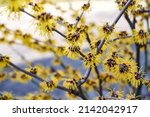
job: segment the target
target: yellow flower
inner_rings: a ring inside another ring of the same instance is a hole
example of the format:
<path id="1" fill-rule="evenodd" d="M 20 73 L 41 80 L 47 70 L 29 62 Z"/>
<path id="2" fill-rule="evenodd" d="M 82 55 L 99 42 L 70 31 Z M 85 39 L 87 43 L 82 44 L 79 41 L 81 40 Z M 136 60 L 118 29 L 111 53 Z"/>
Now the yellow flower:
<path id="1" fill-rule="evenodd" d="M 78 97 L 71 91 L 67 92 L 66 91 L 66 96 L 70 99 L 76 99 Z"/>
<path id="2" fill-rule="evenodd" d="M 100 74 L 100 79 L 104 82 L 112 84 L 115 83 L 119 82 L 118 81 L 115 76 L 114 77 L 111 73 L 103 72 Z"/>
<path id="3" fill-rule="evenodd" d="M 40 88 L 46 92 L 52 91 L 56 88 L 58 84 L 58 80 L 55 78 L 54 78 L 49 81 L 45 81 L 40 83 Z"/>
<path id="4" fill-rule="evenodd" d="M 126 100 L 135 100 L 140 96 L 137 96 L 131 92 L 130 93 L 126 95 Z"/>
<path id="5" fill-rule="evenodd" d="M 12 93 L 8 92 L 3 92 L 1 97 L 0 95 L 0 100 L 13 100 L 13 96 Z"/>
<path id="6" fill-rule="evenodd" d="M 6 28 L 5 24 L 1 24 L 0 22 L 0 31 L 2 31 L 6 29 Z"/>
<path id="7" fill-rule="evenodd" d="M 126 12 L 130 11 L 134 9 L 136 9 L 137 6 L 139 2 L 139 0 L 133 0 L 130 4 L 127 10 L 126 11 Z M 129 0 L 116 0 L 116 2 L 118 5 L 119 10 L 123 10 L 122 9 L 126 4 L 128 1 Z"/>
<path id="8" fill-rule="evenodd" d="M 114 71 L 113 72 L 114 76 L 115 76 L 122 81 L 127 81 L 125 80 L 132 79 L 134 77 L 134 73 L 137 72 L 137 66 L 135 61 L 128 59 L 123 58 L 119 58 L 117 63 L 118 63 L 117 67 L 116 65 Z"/>
<path id="9" fill-rule="evenodd" d="M 145 14 L 140 12 L 145 10 L 143 6 L 139 4 L 138 4 L 136 8 L 136 9 L 131 10 L 132 15 L 136 16 L 143 15 Z"/>
<path id="10" fill-rule="evenodd" d="M 64 54 L 65 50 L 66 50 L 64 46 L 60 46 L 58 47 L 57 47 L 54 49 L 57 56 L 64 56 Z"/>
<path id="11" fill-rule="evenodd" d="M 26 8 L 26 5 L 32 0 L 5 0 L 7 1 L 3 2 L 5 6 L 6 4 L 7 9 L 11 15 L 11 13 L 15 13 L 16 15 L 16 13 L 20 13 L 20 10 L 24 8 L 25 6 Z"/>
<path id="12" fill-rule="evenodd" d="M 6 74 L 1 72 L 0 73 L 0 82 L 4 81 L 6 78 Z"/>
<path id="13" fill-rule="evenodd" d="M 115 91 L 113 90 L 109 92 L 108 95 L 114 98 L 118 99 L 122 99 L 124 94 L 123 95 L 123 91 Z"/>
<path id="14" fill-rule="evenodd" d="M 54 18 L 51 14 L 47 13 L 43 12 L 45 13 L 43 13 L 39 15 L 38 15 L 37 19 L 38 19 L 37 25 L 37 29 L 39 30 L 41 35 L 48 37 L 52 34 L 53 28 L 55 28 L 57 23 Z"/>
<path id="15" fill-rule="evenodd" d="M 103 63 L 104 69 L 109 72 L 110 72 L 114 70 L 116 65 L 117 65 L 117 63 L 116 59 L 112 58 L 106 58 Z"/>
<path id="16" fill-rule="evenodd" d="M 140 72 L 136 72 L 134 73 L 134 77 L 129 79 L 130 82 L 132 86 L 136 87 L 134 88 L 138 88 L 138 87 L 142 82 L 143 84 L 143 74 L 141 70 Z"/>
<path id="17" fill-rule="evenodd" d="M 83 25 L 82 25 L 79 27 L 74 26 L 76 25 L 70 24 L 67 26 L 66 36 L 67 42 L 70 46 L 75 45 L 73 46 L 78 46 L 82 45 L 83 41 L 86 37 L 86 33 L 88 29 L 88 27 Z"/>
<path id="18" fill-rule="evenodd" d="M 95 66 L 99 65 L 101 61 L 100 56 L 101 58 L 101 54 L 95 54 L 88 52 L 90 53 L 87 53 L 85 57 L 83 59 L 83 64 L 84 66 L 89 68 L 90 67 L 94 68 Z"/>
<path id="19" fill-rule="evenodd" d="M 33 67 L 26 68 L 27 71 L 33 74 L 39 75 L 40 73 L 40 65 L 37 65 Z"/>
<path id="20" fill-rule="evenodd" d="M 74 80 L 76 79 L 66 79 L 63 84 L 64 87 L 70 90 L 76 90 L 77 92 L 77 87 L 76 83 L 78 83 Z"/>
<path id="21" fill-rule="evenodd" d="M 0 54 L 0 68 L 2 68 L 6 67 L 10 59 L 8 56 L 4 56 Z"/>
<path id="22" fill-rule="evenodd" d="M 134 34 L 133 40 L 134 38 L 135 43 L 137 43 L 141 45 L 145 45 L 150 37 L 150 34 L 146 31 L 142 29 L 137 30 L 139 31 L 135 30 L 133 30 L 133 36 Z"/>
<path id="23" fill-rule="evenodd" d="M 83 10 L 86 11 L 89 9 L 90 5 L 90 3 L 86 3 L 88 4 L 84 4 L 82 7 Z"/>
<path id="24" fill-rule="evenodd" d="M 88 79 L 83 85 L 84 88 L 89 91 L 92 91 L 96 89 L 98 85 L 98 79 Z"/>
<path id="25" fill-rule="evenodd" d="M 47 93 L 39 92 L 34 94 L 32 93 L 28 93 L 24 98 L 27 100 L 48 100 L 52 99 L 51 95 Z"/>
<path id="26" fill-rule="evenodd" d="M 99 38 L 102 39 L 106 39 L 106 40 L 110 39 L 114 30 L 114 27 L 112 27 L 107 23 L 103 24 L 105 25 L 99 27 L 98 32 L 99 30 L 98 34 L 99 32 Z"/>
<path id="27" fill-rule="evenodd" d="M 65 55 L 69 58 L 75 60 L 79 59 L 79 55 L 80 56 L 78 52 L 79 49 L 80 51 L 80 47 L 78 46 L 68 46 L 70 47 L 66 47 L 64 51 L 64 55 Z"/>
<path id="28" fill-rule="evenodd" d="M 30 44 L 32 37 L 30 34 L 24 34 L 22 38 L 22 40 L 23 44 L 27 45 Z"/>
<path id="29" fill-rule="evenodd" d="M 32 7 L 32 9 L 34 16 L 37 16 L 44 12 L 45 12 L 44 7 L 43 8 L 42 4 L 38 3 L 32 4 L 34 3 L 30 3 L 30 4 Z"/>
<path id="30" fill-rule="evenodd" d="M 21 38 L 22 40 L 23 34 L 21 30 L 15 30 L 14 33 L 14 38 L 15 40 L 18 39 L 20 40 Z"/>
<path id="31" fill-rule="evenodd" d="M 24 83 L 22 84 L 27 83 L 32 79 L 32 77 L 24 73 L 17 71 L 19 72 L 14 72 L 10 74 L 10 79 L 11 81 L 15 82 Z"/>
<path id="32" fill-rule="evenodd" d="M 55 58 L 52 63 L 54 66 L 58 66 L 62 63 L 61 62 L 60 58 Z"/>

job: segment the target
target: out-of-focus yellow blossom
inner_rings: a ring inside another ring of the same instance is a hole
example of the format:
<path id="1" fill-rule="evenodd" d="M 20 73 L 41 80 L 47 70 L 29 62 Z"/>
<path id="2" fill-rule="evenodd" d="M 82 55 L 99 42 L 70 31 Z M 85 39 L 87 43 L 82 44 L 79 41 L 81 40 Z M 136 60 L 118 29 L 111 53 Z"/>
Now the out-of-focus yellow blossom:
<path id="1" fill-rule="evenodd" d="M 77 98 L 77 96 L 71 91 L 67 92 L 66 93 L 67 98 L 72 99 L 72 100 Z"/>
<path id="2" fill-rule="evenodd" d="M 141 45 L 145 45 L 150 37 L 150 34 L 146 31 L 142 29 L 137 30 L 139 31 L 135 30 L 133 30 L 133 36 L 134 34 L 133 40 L 134 38 L 135 43 L 137 43 Z"/>
<path id="3" fill-rule="evenodd" d="M 66 79 L 63 84 L 64 87 L 70 90 L 76 90 L 77 91 L 78 90 L 77 87 L 76 83 L 78 83 L 74 80 L 76 79 Z"/>
<path id="4" fill-rule="evenodd" d="M 10 59 L 8 56 L 4 56 L 0 54 L 0 68 L 2 68 L 6 67 Z"/>
<path id="5" fill-rule="evenodd" d="M 9 11 L 10 15 L 12 13 L 16 13 L 14 14 L 19 13 L 21 12 L 19 11 L 27 6 L 25 5 L 28 5 L 31 0 L 6 0 L 1 2 L 7 7 L 5 8 Z"/>
<path id="6" fill-rule="evenodd" d="M 123 91 L 115 91 L 113 90 L 109 92 L 108 95 L 114 98 L 118 99 L 122 99 L 124 94 L 123 95 Z"/>
<path id="7" fill-rule="evenodd" d="M 15 30 L 14 33 L 14 40 L 19 39 L 19 40 L 22 39 L 23 34 L 21 30 Z"/>
<path id="8" fill-rule="evenodd" d="M 1 97 L 0 95 L 0 100 L 13 100 L 13 96 L 12 93 L 8 92 L 3 92 Z"/>
<path id="9" fill-rule="evenodd" d="M 65 50 L 66 50 L 64 46 L 60 46 L 55 48 L 55 52 L 57 56 L 64 56 L 64 54 Z"/>
<path id="10" fill-rule="evenodd" d="M 137 8 L 137 6 L 139 2 L 139 0 L 133 0 L 130 4 L 127 10 L 125 11 L 127 12 Z M 129 0 L 116 0 L 116 2 L 118 5 L 119 10 L 123 10 L 121 9 L 125 6 L 128 1 Z"/>
<path id="11" fill-rule="evenodd" d="M 65 55 L 69 58 L 75 60 L 79 59 L 80 54 L 79 54 L 78 50 L 79 52 L 80 48 L 79 46 L 70 46 L 66 47 L 64 51 L 64 55 Z"/>
<path id="12" fill-rule="evenodd" d="M 114 77 L 111 73 L 103 72 L 100 74 L 100 78 L 103 82 L 110 83 L 111 84 L 119 82 L 118 81 L 116 77 L 115 79 L 115 75 Z"/>
<path id="13" fill-rule="evenodd" d="M 22 40 L 23 44 L 27 45 L 30 44 L 32 37 L 30 34 L 24 34 L 22 38 Z"/>
<path id="14" fill-rule="evenodd" d="M 95 90 L 97 88 L 98 84 L 98 79 L 88 79 L 86 83 L 83 84 L 83 86 L 86 90 L 91 91 Z"/>
<path id="15" fill-rule="evenodd" d="M 26 68 L 27 71 L 33 74 L 39 75 L 40 73 L 40 65 L 37 65 L 33 67 Z"/>
<path id="16" fill-rule="evenodd" d="M 31 3 L 29 4 L 32 6 L 32 10 L 35 17 L 36 15 L 36 17 L 42 13 L 45 12 L 43 5 L 39 3 L 34 3 L 36 4 Z"/>
<path id="17" fill-rule="evenodd" d="M 51 95 L 47 93 L 40 92 L 38 93 L 34 93 L 36 94 L 30 93 L 28 93 L 24 98 L 27 100 L 51 100 L 52 99 Z"/>
<path id="18" fill-rule="evenodd" d="M 43 91 L 47 92 L 52 91 L 56 88 L 58 84 L 58 80 L 55 78 L 54 78 L 49 81 L 45 81 L 40 83 L 40 87 Z"/>
<path id="19" fill-rule="evenodd" d="M 1 72 L 0 73 L 0 82 L 4 81 L 6 78 L 6 74 Z"/>
<path id="20" fill-rule="evenodd" d="M 89 9 L 90 5 L 90 3 L 86 3 L 88 4 L 84 4 L 82 7 L 82 10 L 87 11 Z"/>
<path id="21" fill-rule="evenodd" d="M 54 58 L 53 62 L 52 62 L 54 66 L 59 66 L 61 64 L 61 60 L 58 58 Z"/>
<path id="22" fill-rule="evenodd" d="M 143 6 L 139 4 L 138 4 L 136 8 L 136 9 L 131 10 L 132 15 L 134 16 L 138 16 L 145 15 L 141 12 L 145 10 Z"/>
<path id="23" fill-rule="evenodd" d="M 135 100 L 140 96 L 137 96 L 131 92 L 130 93 L 126 95 L 126 100 Z"/>
<path id="24" fill-rule="evenodd" d="M 31 79 L 32 81 L 32 77 L 24 73 L 17 71 L 10 74 L 10 80 L 14 82 L 24 83 L 28 83 Z"/>

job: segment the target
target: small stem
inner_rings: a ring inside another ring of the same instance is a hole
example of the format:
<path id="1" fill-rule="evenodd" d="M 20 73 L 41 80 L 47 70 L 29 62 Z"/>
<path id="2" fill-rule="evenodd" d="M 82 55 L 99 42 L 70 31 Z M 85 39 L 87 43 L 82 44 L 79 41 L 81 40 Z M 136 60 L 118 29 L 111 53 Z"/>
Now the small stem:
<path id="1" fill-rule="evenodd" d="M 124 16 L 130 27 L 132 29 L 133 24 L 130 18 L 129 19 L 129 15 L 126 13 L 125 12 Z"/>
<path id="2" fill-rule="evenodd" d="M 86 96 L 84 94 L 81 86 L 77 86 L 78 88 L 80 98 L 81 96 L 83 100 L 87 100 Z"/>
<path id="3" fill-rule="evenodd" d="M 84 84 L 87 80 L 89 76 L 92 69 L 91 66 L 90 68 L 86 70 L 86 72 L 83 77 L 78 83 L 77 85 L 80 86 Z"/>
<path id="4" fill-rule="evenodd" d="M 147 73 L 148 63 L 148 54 L 147 43 L 144 47 L 145 60 L 144 64 L 145 64 L 144 68 L 145 66 L 144 70 L 146 74 Z"/>
<path id="5" fill-rule="evenodd" d="M 63 37 L 66 38 L 66 35 L 65 35 L 56 29 L 54 27 L 52 30 L 54 31 Z"/>
<path id="6" fill-rule="evenodd" d="M 75 24 L 77 26 L 81 19 L 85 11 L 83 10 L 80 15 L 81 16 L 77 17 L 77 19 L 75 20 L 77 20 Z M 91 0 L 88 0 L 88 2 L 89 4 Z"/>
<path id="7" fill-rule="evenodd" d="M 99 92 L 100 96 L 103 96 L 102 89 L 103 91 L 102 86 L 102 80 L 100 78 L 100 74 L 98 69 L 96 65 L 95 65 L 94 69 L 95 69 L 96 74 L 99 81 Z"/>
<path id="8" fill-rule="evenodd" d="M 87 56 L 83 54 L 85 53 L 83 53 L 79 50 L 76 51 L 84 58 Z"/>
<path id="9" fill-rule="evenodd" d="M 138 72 L 140 68 L 140 47 L 137 43 L 136 45 L 136 61 L 138 68 Z M 140 83 L 139 87 L 137 88 L 136 95 L 137 96 L 141 95 L 142 84 Z"/>
<path id="10" fill-rule="evenodd" d="M 33 15 L 29 13 L 23 9 L 20 9 L 20 11 L 30 16 L 35 19 L 36 19 L 38 18 Z"/>
<path id="11" fill-rule="evenodd" d="M 126 36 L 115 38 L 107 42 L 113 42 L 118 40 L 123 39 L 131 38 L 132 36 L 133 35 L 130 35 Z"/>

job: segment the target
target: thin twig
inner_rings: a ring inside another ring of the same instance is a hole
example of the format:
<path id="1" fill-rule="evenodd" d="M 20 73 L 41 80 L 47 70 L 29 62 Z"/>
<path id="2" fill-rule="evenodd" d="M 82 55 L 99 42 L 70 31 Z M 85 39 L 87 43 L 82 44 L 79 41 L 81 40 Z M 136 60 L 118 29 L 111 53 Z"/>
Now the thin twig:
<path id="1" fill-rule="evenodd" d="M 79 15 L 76 19 L 76 21 L 75 25 L 77 26 L 79 23 L 85 11 L 83 10 L 80 15 L 80 17 Z M 88 3 L 86 4 L 90 3 L 91 0 L 88 0 Z"/>
<path id="2" fill-rule="evenodd" d="M 103 91 L 102 86 L 102 80 L 100 78 L 100 74 L 98 69 L 96 65 L 95 66 L 94 68 L 99 82 L 99 91 L 98 89 L 100 96 L 103 96 L 102 89 Z"/>

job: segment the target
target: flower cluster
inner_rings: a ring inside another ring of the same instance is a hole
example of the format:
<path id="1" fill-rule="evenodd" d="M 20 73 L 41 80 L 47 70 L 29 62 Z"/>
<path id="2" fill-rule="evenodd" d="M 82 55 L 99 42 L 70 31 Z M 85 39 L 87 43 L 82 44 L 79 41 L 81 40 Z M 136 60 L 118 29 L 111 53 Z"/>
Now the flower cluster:
<path id="1" fill-rule="evenodd" d="M 22 60 L 26 64 L 23 68 L 11 61 L 9 57 L 5 56 L 0 53 L 0 84 L 7 79 L 10 83 L 29 84 L 35 85 L 38 90 L 33 93 L 29 92 L 25 95 L 18 96 L 9 92 L 0 92 L 0 99 L 4 100 L 13 99 L 41 100 L 58 99 L 97 99 L 101 100 L 108 99 L 147 99 L 142 96 L 142 86 L 146 86 L 149 92 L 150 90 L 150 85 L 148 63 L 149 59 L 148 55 L 149 51 L 150 32 L 149 27 L 149 14 L 150 4 L 148 0 L 145 1 L 146 5 L 142 4 L 140 0 L 134 0 L 130 1 L 126 0 L 116 0 L 120 12 L 114 21 L 109 21 L 113 23 L 111 24 L 107 22 L 99 26 L 96 22 L 89 22 L 84 14 L 87 12 L 91 5 L 91 0 L 88 0 L 87 3 L 83 4 L 79 10 L 74 10 L 70 3 L 69 10 L 64 10 L 62 6 L 57 5 L 58 1 L 44 0 L 6 0 L 8 1 L 1 0 L 0 5 L 4 6 L 10 14 L 21 14 L 27 15 L 33 18 L 31 22 L 37 33 L 42 39 L 31 33 L 27 33 L 20 29 L 12 29 L 0 21 L 0 44 L 4 44 L 10 47 L 16 45 L 25 46 L 29 49 L 35 50 L 41 54 L 49 53 L 53 53 L 52 59 L 40 64 L 27 60 L 23 52 L 19 49 L 13 50 Z M 117 25 L 118 22 L 123 15 L 132 30 L 125 30 L 121 29 Z M 53 6 L 55 10 L 62 14 L 62 16 L 56 15 L 55 12 L 51 13 L 46 9 Z M 61 97 L 53 97 L 53 93 L 55 94 L 56 89 L 66 92 L 59 95 Z M 65 14 L 69 12 L 71 15 L 71 21 L 65 18 Z M 61 42 L 59 42 L 58 34 L 61 38 Z M 13 15 L 10 18 L 16 19 Z M 107 92 L 104 96 L 103 92 Z M 100 19 L 98 23 L 102 22 Z M 74 64 L 72 65 L 69 61 L 70 61 Z M 71 22 L 73 20 L 76 22 Z"/>

